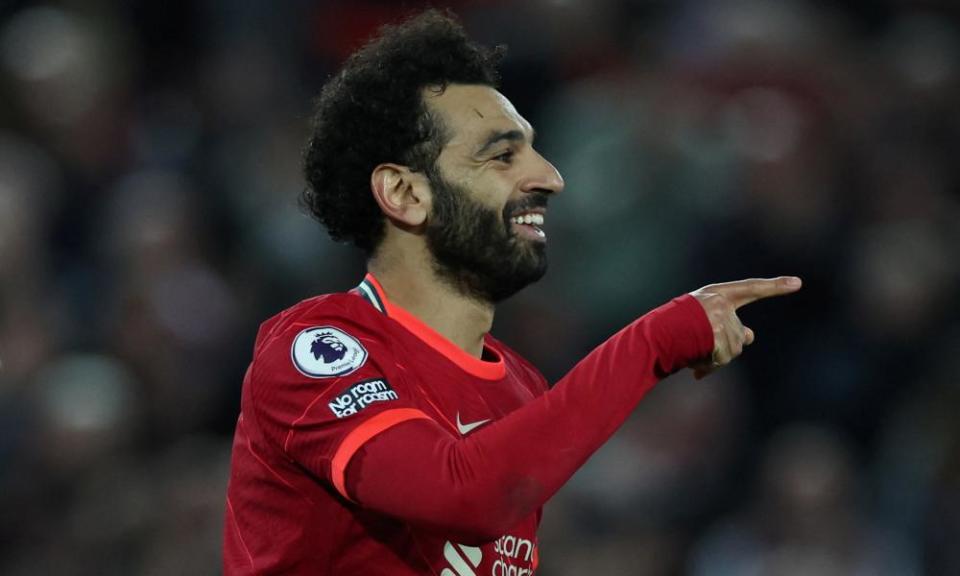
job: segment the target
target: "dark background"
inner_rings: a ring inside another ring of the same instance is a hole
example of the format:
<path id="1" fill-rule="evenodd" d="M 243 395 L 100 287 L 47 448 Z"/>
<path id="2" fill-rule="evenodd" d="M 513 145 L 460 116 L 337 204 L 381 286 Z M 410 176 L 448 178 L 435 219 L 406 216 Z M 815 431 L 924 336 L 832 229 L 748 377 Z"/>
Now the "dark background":
<path id="1" fill-rule="evenodd" d="M 655 390 L 630 421 L 548 505 L 541 534 L 542 574 L 749 575 L 960 574 L 960 409 L 958 281 L 960 234 L 960 20 L 955 2 L 941 1 L 822 1 L 490 0 L 451 3 L 478 40 L 510 45 L 502 90 L 537 128 L 539 149 L 562 171 L 568 186 L 549 211 L 551 273 L 500 309 L 493 332 L 556 379 L 609 334 L 658 303 L 711 282 L 790 273 L 804 277 L 801 294 L 744 308 L 742 318 L 759 336 L 743 358 L 705 381 L 678 374 Z M 415 2 L 94 1 L 0 2 L 0 574 L 217 574 L 230 443 L 242 379 L 258 323 L 304 297 L 355 286 L 364 271 L 359 252 L 333 243 L 296 205 L 311 100 L 337 64 L 379 26 L 421 6 Z"/>

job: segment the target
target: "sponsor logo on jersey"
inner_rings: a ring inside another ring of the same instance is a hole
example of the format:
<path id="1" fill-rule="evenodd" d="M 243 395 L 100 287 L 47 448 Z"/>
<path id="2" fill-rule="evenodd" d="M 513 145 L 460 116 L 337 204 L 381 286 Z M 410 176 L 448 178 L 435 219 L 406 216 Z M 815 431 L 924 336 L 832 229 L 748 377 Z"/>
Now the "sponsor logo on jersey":
<path id="1" fill-rule="evenodd" d="M 537 561 L 537 555 L 536 542 L 511 535 L 505 535 L 494 542 L 494 552 L 500 556 L 494 563 L 491 570 L 491 576 L 531 576 Z M 526 563 L 525 568 L 514 564 L 515 559 Z"/>
<path id="2" fill-rule="evenodd" d="M 537 547 L 534 541 L 507 534 L 495 541 L 493 551 L 498 557 L 492 565 L 489 572 L 490 576 L 532 576 L 537 563 Z M 481 548 L 467 546 L 462 544 L 453 543 L 449 541 L 445 543 L 443 553 L 449 567 L 443 569 L 440 576 L 478 576 L 479 568 L 483 557 Z M 525 564 L 518 566 L 515 562 Z"/>
<path id="3" fill-rule="evenodd" d="M 397 393 L 391 388 L 386 379 L 370 379 L 356 383 L 336 396 L 328 405 L 330 409 L 338 419 L 355 414 L 362 410 L 371 404 L 377 402 L 389 401 L 398 399 Z"/>
<path id="4" fill-rule="evenodd" d="M 291 350 L 291 357 L 298 371 L 309 377 L 322 378 L 343 376 L 351 373 L 361 367 L 367 359 L 367 351 L 356 338 L 337 328 L 329 326 L 307 328 L 300 332 L 294 340 Z"/>
<path id="5" fill-rule="evenodd" d="M 444 547 L 444 557 L 451 566 L 441 571 L 441 576 L 476 576 L 475 568 L 479 567 L 482 559 L 481 548 L 452 543 L 448 541 Z"/>

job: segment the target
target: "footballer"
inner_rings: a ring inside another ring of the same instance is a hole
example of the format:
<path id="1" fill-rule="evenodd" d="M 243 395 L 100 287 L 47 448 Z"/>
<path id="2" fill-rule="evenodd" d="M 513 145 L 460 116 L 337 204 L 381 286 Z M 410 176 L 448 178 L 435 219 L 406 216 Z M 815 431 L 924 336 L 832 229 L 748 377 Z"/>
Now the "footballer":
<path id="1" fill-rule="evenodd" d="M 305 205 L 335 239 L 353 242 L 367 253 L 367 273 L 352 290 L 305 299 L 261 324 L 242 390 L 241 411 L 235 431 L 224 528 L 224 572 L 228 575 L 352 575 L 529 576 L 536 572 L 540 554 L 536 533 L 544 504 L 615 431 L 657 381 L 682 368 L 692 368 L 700 377 L 733 360 L 755 337 L 737 318 L 736 309 L 755 300 L 797 291 L 799 278 L 754 279 L 708 286 L 676 298 L 625 326 L 551 386 L 527 360 L 490 335 L 496 305 L 545 274 L 548 206 L 564 189 L 562 176 L 534 147 L 534 129 L 498 89 L 497 65 L 503 51 L 473 43 L 452 15 L 429 11 L 389 28 L 352 55 L 321 91 L 305 159 Z"/>

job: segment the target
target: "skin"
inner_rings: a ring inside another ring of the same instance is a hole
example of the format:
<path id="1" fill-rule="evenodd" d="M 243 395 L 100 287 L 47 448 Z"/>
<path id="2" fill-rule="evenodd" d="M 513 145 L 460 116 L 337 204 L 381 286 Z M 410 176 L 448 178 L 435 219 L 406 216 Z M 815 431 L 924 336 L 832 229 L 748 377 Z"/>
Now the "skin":
<path id="1" fill-rule="evenodd" d="M 709 285 L 690 293 L 703 307 L 711 324 L 714 335 L 714 349 L 711 358 L 692 367 L 697 379 L 705 377 L 720 367 L 729 363 L 743 352 L 744 348 L 754 342 L 755 334 L 753 330 L 743 326 L 736 313 L 739 308 L 762 299 L 790 294 L 800 289 L 802 285 L 801 278 L 790 276 L 766 279 L 749 279 L 732 282 Z"/>
<path id="2" fill-rule="evenodd" d="M 468 189 L 476 200 L 500 214 L 508 202 L 536 192 L 554 195 L 563 190 L 564 182 L 557 169 L 533 148 L 534 133 L 530 123 L 519 114 L 507 98 L 488 86 L 453 84 L 442 91 L 429 88 L 422 91 L 425 105 L 441 119 L 450 137 L 439 156 L 436 165 L 445 179 Z M 377 277 L 389 298 L 467 352 L 477 357 L 481 357 L 484 336 L 491 328 L 494 316 L 494 305 L 458 291 L 436 275 L 423 233 L 432 211 L 431 187 L 424 174 L 395 163 L 385 163 L 376 167 L 371 174 L 371 190 L 387 221 L 385 238 L 367 268 Z M 700 379 L 733 360 L 755 339 L 754 331 L 743 326 L 736 313 L 739 308 L 761 299 L 788 294 L 799 290 L 802 281 L 794 276 L 765 279 L 750 279 L 706 286 L 690 293 L 703 307 L 714 333 L 714 349 L 712 357 L 692 367 Z M 528 242 L 546 242 L 526 228 L 513 225 L 518 236 Z"/>
<path id="3" fill-rule="evenodd" d="M 450 136 L 437 161 L 437 166 L 444 178 L 470 190 L 476 200 L 501 214 L 507 202 L 534 192 L 556 194 L 563 190 L 563 181 L 558 170 L 533 149 L 533 128 L 503 95 L 490 87 L 473 85 L 449 85 L 446 90 L 425 89 L 422 94 L 427 107 L 441 119 Z M 423 233 L 432 209 L 432 193 L 425 175 L 398 164 L 387 163 L 377 166 L 370 177 L 373 194 L 388 220 L 385 238 L 368 265 L 369 270 L 378 278 L 389 298 L 476 358 L 482 354 L 483 336 L 492 328 L 494 305 L 462 294 L 436 276 Z M 498 141 L 485 147 L 492 134 L 510 134 L 517 137 Z M 528 242 L 543 242 L 540 238 L 518 231 Z"/>

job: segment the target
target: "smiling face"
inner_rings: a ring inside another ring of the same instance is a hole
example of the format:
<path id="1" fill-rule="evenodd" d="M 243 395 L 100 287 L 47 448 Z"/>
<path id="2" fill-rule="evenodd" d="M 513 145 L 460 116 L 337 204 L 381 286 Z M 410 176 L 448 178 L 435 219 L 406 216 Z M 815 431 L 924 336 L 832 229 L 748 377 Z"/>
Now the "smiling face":
<path id="1" fill-rule="evenodd" d="M 447 141 L 433 168 L 427 171 L 432 193 L 432 209 L 426 224 L 426 237 L 437 274 L 469 294 L 490 302 L 498 302 L 542 277 L 546 270 L 546 235 L 543 229 L 549 196 L 563 189 L 563 181 L 556 169 L 533 149 L 533 128 L 498 91 L 486 86 L 450 85 L 445 91 L 424 90 L 424 99 L 429 110 L 439 119 L 446 131 Z"/>

